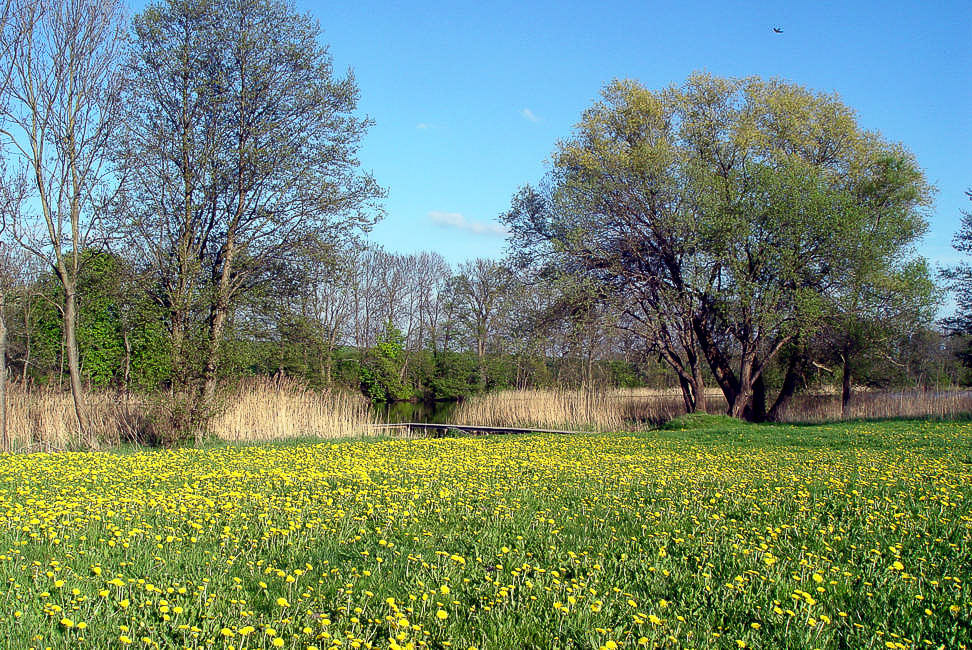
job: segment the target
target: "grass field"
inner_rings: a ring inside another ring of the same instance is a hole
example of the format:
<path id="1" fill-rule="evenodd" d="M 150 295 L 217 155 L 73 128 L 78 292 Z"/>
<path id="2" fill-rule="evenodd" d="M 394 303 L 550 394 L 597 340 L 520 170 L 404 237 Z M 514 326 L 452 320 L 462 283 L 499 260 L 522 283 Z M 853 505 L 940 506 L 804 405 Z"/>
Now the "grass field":
<path id="1" fill-rule="evenodd" d="M 155 451 L 4 456 L 0 467 L 0 648 L 126 647 L 325 648 L 329 647 L 536 648 L 560 647 L 969 648 L 972 637 L 972 423 L 891 422 L 809 426 L 750 426 L 702 417 L 648 433 L 330 442 Z"/>

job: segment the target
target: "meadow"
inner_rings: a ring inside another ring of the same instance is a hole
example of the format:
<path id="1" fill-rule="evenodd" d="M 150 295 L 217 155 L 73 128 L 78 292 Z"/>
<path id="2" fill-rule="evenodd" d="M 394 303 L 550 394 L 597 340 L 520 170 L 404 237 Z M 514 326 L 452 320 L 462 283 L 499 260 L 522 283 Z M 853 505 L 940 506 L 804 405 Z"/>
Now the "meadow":
<path id="1" fill-rule="evenodd" d="M 757 426 L 704 416 L 678 419 L 662 430 L 634 433 L 318 441 L 155 450 L 6 455 L 0 459 L 0 647 L 35 648 L 498 648 L 967 648 L 972 637 L 972 423 L 913 421 Z"/>

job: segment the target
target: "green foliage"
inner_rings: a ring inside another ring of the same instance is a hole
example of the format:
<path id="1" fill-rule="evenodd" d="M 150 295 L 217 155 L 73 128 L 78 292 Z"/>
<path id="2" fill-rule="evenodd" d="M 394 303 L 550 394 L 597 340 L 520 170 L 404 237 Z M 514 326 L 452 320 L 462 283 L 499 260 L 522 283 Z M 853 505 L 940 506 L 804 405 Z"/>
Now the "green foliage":
<path id="1" fill-rule="evenodd" d="M 858 126 L 852 111 L 835 97 L 778 80 L 726 79 L 694 73 L 684 83 L 653 92 L 634 80 L 612 81 L 584 114 L 573 135 L 559 143 L 544 191 L 521 190 L 506 220 L 521 251 L 513 259 L 533 259 L 537 251 L 590 280 L 597 289 L 594 294 L 623 314 L 621 324 L 644 337 L 648 353 L 657 352 L 679 377 L 687 406 L 696 402 L 705 363 L 723 392 L 732 415 L 760 418 L 763 407 L 761 374 L 788 343 L 808 339 L 845 316 L 860 318 L 869 308 L 890 323 L 890 314 L 927 310 L 931 302 L 911 247 L 927 227 L 924 213 L 933 193 L 910 151 Z"/>
<path id="2" fill-rule="evenodd" d="M 390 401 L 405 400 L 412 397 L 412 391 L 404 380 L 406 355 L 404 349 L 404 337 L 393 323 L 388 322 L 382 337 L 378 341 L 374 349 L 369 351 L 360 367 L 360 380 L 363 392 L 375 401 Z"/>
<path id="3" fill-rule="evenodd" d="M 435 374 L 427 380 L 432 397 L 436 399 L 458 399 L 481 391 L 482 387 L 479 381 L 479 369 L 477 357 L 471 353 L 445 351 L 438 354 L 435 360 Z"/>
<path id="4" fill-rule="evenodd" d="M 122 279 L 119 259 L 107 253 L 87 250 L 82 256 L 82 270 L 79 276 L 77 288 L 80 297 L 78 313 L 77 334 L 82 374 L 90 384 L 98 388 L 105 388 L 116 381 L 124 359 L 123 328 L 120 305 Z"/>
<path id="5" fill-rule="evenodd" d="M 163 321 L 161 311 L 154 305 L 155 313 L 148 311 L 140 312 L 145 319 L 134 325 L 129 337 L 131 348 L 131 366 L 130 387 L 145 392 L 156 390 L 169 382 L 171 375 L 171 339 Z"/>
<path id="6" fill-rule="evenodd" d="M 610 385 L 625 388 L 632 388 L 639 387 L 644 385 L 644 378 L 639 376 L 634 365 L 626 361 L 612 360 L 607 362 L 607 369 L 610 374 L 609 379 Z"/>

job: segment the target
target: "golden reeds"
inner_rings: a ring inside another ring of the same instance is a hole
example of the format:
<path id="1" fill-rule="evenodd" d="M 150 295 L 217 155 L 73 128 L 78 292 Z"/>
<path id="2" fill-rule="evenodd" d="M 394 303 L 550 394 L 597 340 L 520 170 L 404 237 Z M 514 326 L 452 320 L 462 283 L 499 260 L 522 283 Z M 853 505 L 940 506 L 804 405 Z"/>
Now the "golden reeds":
<path id="1" fill-rule="evenodd" d="M 8 445 L 14 451 L 48 451 L 75 448 L 80 446 L 73 401 L 70 393 L 49 387 L 32 387 L 28 390 L 21 383 L 11 382 L 7 387 Z M 101 392 L 92 392 L 85 395 L 83 412 L 87 425 L 100 445 L 112 446 L 127 441 L 136 441 L 145 422 L 146 406 L 144 400 L 120 394 Z"/>
<path id="2" fill-rule="evenodd" d="M 949 418 L 972 413 L 972 390 L 910 390 L 906 391 L 862 391 L 853 393 L 844 419 L 916 418 L 925 417 Z M 781 420 L 787 422 L 821 422 L 841 419 L 840 394 L 822 392 L 810 394 L 797 395 L 781 413 Z"/>
<path id="3" fill-rule="evenodd" d="M 684 411 L 680 394 L 664 391 L 632 390 L 616 390 L 594 391 L 548 389 L 544 390 L 516 390 L 502 391 L 471 397 L 460 404 L 453 417 L 456 424 L 474 424 L 486 426 L 518 426 L 542 428 L 562 428 L 588 430 L 617 430 L 636 423 L 659 423 L 676 416 Z"/>
<path id="4" fill-rule="evenodd" d="M 217 438 L 228 441 L 263 441 L 302 438 L 336 438 L 369 435 L 377 418 L 363 395 L 342 391 L 320 391 L 311 389 L 294 380 L 285 379 L 255 379 L 243 383 L 226 399 L 225 406 L 210 424 L 210 432 Z"/>
<path id="5" fill-rule="evenodd" d="M 229 441 L 262 441 L 308 437 L 323 438 L 350 437 L 374 434 L 375 417 L 364 396 L 343 391 L 316 391 L 287 378 L 280 380 L 256 379 L 243 382 L 221 400 L 221 407 L 208 426 L 211 437 Z M 13 382 L 8 385 L 8 445 L 12 451 L 48 451 L 81 448 L 70 392 L 44 387 L 24 388 L 21 384 Z M 87 392 L 84 397 L 83 417 L 99 447 L 109 447 L 124 443 L 155 443 L 169 441 L 164 414 L 169 407 L 170 398 L 161 394 L 145 397 L 112 392 Z"/>
<path id="6" fill-rule="evenodd" d="M 209 424 L 209 436 L 226 441 L 241 442 L 307 438 L 333 438 L 375 435 L 377 418 L 368 401 L 359 394 L 337 390 L 319 392 L 292 379 L 249 379 L 224 395 L 218 412 Z M 491 426 L 527 427 L 606 431 L 637 428 L 658 424 L 685 413 L 678 390 L 616 389 L 592 392 L 579 390 L 513 390 L 474 396 L 463 401 L 452 415 L 452 423 Z M 54 451 L 81 447 L 70 393 L 52 388 L 26 387 L 14 381 L 8 387 L 8 448 L 15 451 Z M 85 395 L 84 417 L 99 446 L 109 447 L 124 443 L 147 443 L 172 442 L 167 436 L 165 412 L 179 406 L 165 395 L 137 396 L 106 392 L 91 392 Z M 846 418 L 934 417 L 946 418 L 972 413 L 972 391 L 861 391 L 854 394 Z M 840 397 L 831 391 L 796 396 L 781 415 L 787 422 L 816 422 L 840 419 Z M 724 413 L 725 401 L 716 390 L 707 393 L 709 412 Z"/>
<path id="7" fill-rule="evenodd" d="M 472 397 L 460 404 L 453 417 L 455 424 L 477 424 L 487 426 L 515 426 L 580 430 L 614 430 L 658 424 L 683 414 L 685 410 L 679 390 L 629 389 L 617 389 L 593 392 L 577 390 L 521 390 L 501 391 Z M 863 391 L 855 393 L 850 403 L 846 418 L 876 419 L 900 417 L 932 417 L 947 418 L 972 413 L 972 391 Z M 783 422 L 815 422 L 839 420 L 841 416 L 840 396 L 832 391 L 795 396 L 781 414 Z M 707 390 L 707 410 L 711 413 L 725 413 L 726 402 L 719 390 Z"/>

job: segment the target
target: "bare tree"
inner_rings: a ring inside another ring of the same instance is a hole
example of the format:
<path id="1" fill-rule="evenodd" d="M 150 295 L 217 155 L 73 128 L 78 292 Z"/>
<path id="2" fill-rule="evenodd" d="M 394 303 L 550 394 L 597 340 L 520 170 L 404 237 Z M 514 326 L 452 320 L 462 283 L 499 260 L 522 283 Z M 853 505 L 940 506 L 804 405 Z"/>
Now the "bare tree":
<path id="1" fill-rule="evenodd" d="M 113 188 L 114 172 L 106 162 L 106 152 L 115 125 L 120 77 L 117 68 L 125 38 L 124 17 L 121 3 L 116 0 L 10 0 L 9 15 L 0 34 L 0 69 L 9 70 L 8 101 L 3 108 L 1 133 L 9 150 L 29 169 L 38 214 L 24 214 L 11 222 L 11 235 L 20 245 L 48 263 L 63 289 L 63 325 L 69 374 L 80 443 L 89 446 L 96 444 L 84 422 L 76 332 L 77 286 L 83 250 L 99 243 L 99 223 Z"/>
<path id="2" fill-rule="evenodd" d="M 5 173 L 5 166 L 0 159 L 0 447 L 4 451 L 10 451 L 7 416 L 8 344 L 7 308 L 10 294 L 14 291 L 18 275 L 22 276 L 27 264 L 22 250 L 13 250 L 9 236 L 10 230 L 9 226 L 18 215 L 27 194 L 27 178 L 23 175 L 9 175 Z"/>
<path id="3" fill-rule="evenodd" d="M 440 348 L 441 332 L 444 322 L 444 295 L 448 281 L 451 276 L 451 270 L 445 259 L 438 253 L 421 252 L 417 257 L 416 274 L 414 286 L 417 293 L 419 324 L 419 347 L 429 346 L 434 356 Z"/>
<path id="4" fill-rule="evenodd" d="M 200 415 L 210 411 L 216 387 L 221 345 L 234 305 L 247 290 L 273 277 L 269 272 L 324 235 L 333 244 L 370 225 L 380 214 L 381 190 L 370 175 L 361 172 L 356 157 L 358 142 L 371 122 L 354 116 L 358 92 L 353 76 L 335 77 L 329 52 L 319 43 L 320 26 L 282 0 L 211 0 L 200 3 L 183 0 L 164 0 L 148 7 L 136 21 L 137 36 L 128 138 L 133 144 L 125 161 L 135 185 L 132 195 L 155 192 L 156 178 L 166 181 L 166 189 L 133 224 L 132 231 L 168 279 L 163 283 L 165 298 L 174 312 L 198 294 L 206 322 L 200 357 L 196 361 Z M 170 143 L 167 128 L 175 131 L 174 143 Z"/>
<path id="5" fill-rule="evenodd" d="M 461 308 L 460 317 L 475 348 L 479 364 L 480 380 L 483 386 L 488 382 L 486 356 L 489 344 L 497 330 L 497 324 L 501 310 L 501 302 L 509 282 L 509 277 L 505 268 L 499 263 L 493 260 L 478 258 L 472 261 L 461 264 L 454 279 L 454 293 Z"/>
<path id="6" fill-rule="evenodd" d="M 118 134 L 116 153 L 125 171 L 120 228 L 127 234 L 134 258 L 141 260 L 144 274 L 157 301 L 167 312 L 171 341 L 171 373 L 173 384 L 184 390 L 194 372 L 189 356 L 191 321 L 203 307 L 205 278 L 202 269 L 209 239 L 216 225 L 218 178 L 213 169 L 217 156 L 220 125 L 212 108 L 218 101 L 218 90 L 213 83 L 213 66 L 219 54 L 213 37 L 215 14 L 211 2 L 175 1 L 150 6 L 134 20 L 135 39 L 127 65 L 124 95 L 124 127 Z"/>
<path id="7" fill-rule="evenodd" d="M 333 354 L 338 345 L 349 333 L 348 328 L 353 316 L 353 297 L 351 289 L 353 282 L 353 273 L 348 263 L 354 259 L 352 253 L 346 252 L 327 263 L 321 261 L 308 271 L 309 283 L 305 290 L 301 307 L 305 317 L 311 321 L 319 339 L 320 358 L 319 369 L 323 385 L 330 386 L 332 382 Z"/>
<path id="8" fill-rule="evenodd" d="M 4 240 L 0 240 L 0 305 L 0 440 L 3 451 L 9 451 L 10 447 L 8 437 L 7 414 L 7 356 L 8 334 L 5 310 L 8 290 L 7 269 L 8 243 Z M 24 184 L 8 177 L 4 158 L 0 158 L 0 235 L 7 235 L 7 226 L 14 211 L 19 209 L 22 202 L 22 193 L 14 188 L 21 188 Z M 5 112 L 12 69 L 8 68 L 5 72 L 0 72 L 0 113 Z M 10 2 L 5 2 L 0 9 L 0 33 L 6 33 L 12 8 Z M 0 63 L 6 60 L 6 53 L 12 49 L 19 39 L 14 39 L 12 33 L 0 45 Z M 0 155 L 4 152 L 0 142 Z"/>

